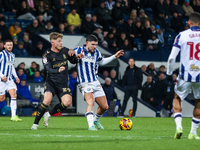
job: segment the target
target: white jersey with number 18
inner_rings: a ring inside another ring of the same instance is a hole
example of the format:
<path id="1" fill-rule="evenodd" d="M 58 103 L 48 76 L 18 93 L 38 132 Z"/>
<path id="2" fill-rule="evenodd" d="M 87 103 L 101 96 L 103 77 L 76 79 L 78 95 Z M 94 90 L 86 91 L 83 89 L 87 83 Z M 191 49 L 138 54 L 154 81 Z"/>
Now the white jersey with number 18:
<path id="1" fill-rule="evenodd" d="M 193 82 L 200 82 L 200 27 L 194 26 L 189 29 L 179 33 L 180 34 L 176 36 L 173 46 L 180 48 L 180 62 L 179 75 L 184 81 Z"/>

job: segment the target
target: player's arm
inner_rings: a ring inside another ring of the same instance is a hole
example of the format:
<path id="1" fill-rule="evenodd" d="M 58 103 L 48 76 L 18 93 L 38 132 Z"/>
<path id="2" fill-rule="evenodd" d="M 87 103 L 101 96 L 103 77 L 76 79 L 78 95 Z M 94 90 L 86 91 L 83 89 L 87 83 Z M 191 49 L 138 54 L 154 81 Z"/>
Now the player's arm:
<path id="1" fill-rule="evenodd" d="M 78 54 L 76 54 L 76 53 L 73 49 L 69 49 L 68 53 L 69 57 L 68 60 L 69 58 L 70 63 L 75 64 L 77 63 L 77 60 L 83 58 L 83 54 L 82 53 Z"/>
<path id="2" fill-rule="evenodd" d="M 20 81 L 16 73 L 16 71 L 14 65 L 12 65 L 13 69 L 12 70 L 12 74 L 16 80 L 16 83 L 19 83 Z"/>
<path id="3" fill-rule="evenodd" d="M 119 56 L 123 56 L 124 53 L 123 50 L 120 50 L 113 55 L 107 58 L 103 58 L 101 55 L 98 60 L 99 61 L 99 65 L 101 65 L 102 66 L 107 64 L 116 58 L 121 57 Z"/>
<path id="4" fill-rule="evenodd" d="M 6 82 L 7 81 L 7 77 L 2 74 L 2 72 L 0 72 L 0 78 L 4 81 Z M 0 54 L 0 65 L 1 65 L 3 58 L 3 54 L 1 52 Z"/>
<path id="5" fill-rule="evenodd" d="M 173 46 L 172 50 L 168 59 L 167 66 L 167 75 L 172 75 L 175 62 L 177 56 L 180 50 L 180 48 Z"/>
<path id="6" fill-rule="evenodd" d="M 52 64 L 51 64 L 49 56 L 45 56 L 44 58 L 43 56 L 43 62 L 44 68 L 49 72 L 47 73 L 51 73 L 54 74 L 59 73 L 59 69 L 61 68 L 54 68 L 56 69 L 52 68 Z"/>

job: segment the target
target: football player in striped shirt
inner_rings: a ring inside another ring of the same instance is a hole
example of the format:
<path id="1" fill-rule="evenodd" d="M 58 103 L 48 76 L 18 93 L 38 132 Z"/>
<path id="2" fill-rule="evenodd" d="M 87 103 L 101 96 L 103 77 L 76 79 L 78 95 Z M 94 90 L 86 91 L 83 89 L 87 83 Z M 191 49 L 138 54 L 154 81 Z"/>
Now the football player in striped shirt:
<path id="1" fill-rule="evenodd" d="M 6 40 L 4 46 L 5 49 L 1 52 L 0 53 L 0 101 L 4 101 L 5 99 L 5 95 L 6 91 L 10 94 L 11 98 L 11 104 L 10 102 L 11 110 L 11 121 L 22 121 L 22 119 L 18 118 L 18 116 L 16 114 L 17 105 L 16 100 L 17 96 L 16 92 L 17 88 L 15 83 L 13 80 L 13 75 L 16 80 L 16 83 L 19 83 L 20 81 L 16 73 L 14 66 L 15 59 L 15 55 L 11 52 L 13 48 L 13 42 L 10 40 Z"/>
<path id="2" fill-rule="evenodd" d="M 177 84 L 176 84 L 174 89 L 175 91 L 175 95 L 173 103 L 174 118 L 176 125 L 176 130 L 175 134 L 174 139 L 180 139 L 183 133 L 182 120 L 182 112 L 181 101 L 185 99 L 188 94 L 192 91 L 195 99 L 195 104 L 191 126 L 190 134 L 188 135 L 188 139 L 200 139 L 197 135 L 197 129 L 199 125 L 200 119 L 200 14 L 195 12 L 189 16 L 188 26 L 189 24 L 190 28 L 190 29 L 184 31 L 179 33 L 176 37 L 173 46 L 171 53 L 168 59 L 167 75 L 168 81 L 171 77 L 169 76 L 172 75 L 174 64 L 177 56 L 180 51 L 180 60 L 179 75 Z"/>
<path id="3" fill-rule="evenodd" d="M 78 60 L 77 66 L 79 86 L 80 90 L 82 93 L 87 103 L 86 113 L 87 123 L 88 121 L 89 130 L 93 130 L 93 131 L 97 130 L 94 125 L 96 125 L 98 129 L 104 129 L 102 125 L 100 124 L 99 120 L 102 115 L 108 108 L 108 106 L 105 94 L 98 80 L 98 75 L 97 77 L 98 69 L 98 65 L 104 65 L 121 56 L 124 54 L 123 50 L 120 50 L 113 55 L 107 58 L 103 58 L 100 52 L 96 47 L 98 43 L 98 42 L 97 38 L 93 35 L 89 35 L 86 39 L 86 45 L 81 46 L 83 47 L 78 47 L 74 49 L 76 54 L 77 55 L 82 53 L 84 57 L 83 58 Z M 93 112 L 94 102 L 96 102 L 99 106 L 97 109 L 95 115 Z"/>

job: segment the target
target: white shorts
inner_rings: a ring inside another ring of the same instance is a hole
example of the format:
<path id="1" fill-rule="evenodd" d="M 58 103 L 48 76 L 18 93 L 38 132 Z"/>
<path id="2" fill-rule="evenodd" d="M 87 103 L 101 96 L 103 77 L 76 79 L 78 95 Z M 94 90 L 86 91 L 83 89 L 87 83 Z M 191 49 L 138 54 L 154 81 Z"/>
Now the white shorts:
<path id="1" fill-rule="evenodd" d="M 93 81 L 95 82 L 86 83 L 82 83 L 77 86 L 79 87 L 81 94 L 82 92 L 83 97 L 85 93 L 90 93 L 92 92 L 94 96 L 94 98 L 99 97 L 105 96 L 105 94 L 101 85 L 99 82 L 100 81 Z"/>
<path id="2" fill-rule="evenodd" d="M 8 81 L 6 82 L 0 81 L 0 95 L 5 95 L 3 94 L 7 93 L 5 92 L 10 90 L 13 89 L 17 90 L 17 87 L 13 80 L 12 81 Z"/>
<path id="3" fill-rule="evenodd" d="M 188 82 L 183 80 L 179 78 L 177 83 L 176 84 L 174 88 L 175 93 L 179 96 L 181 100 L 184 100 L 187 96 L 187 95 L 193 91 L 194 97 L 196 99 L 200 99 L 200 82 Z"/>

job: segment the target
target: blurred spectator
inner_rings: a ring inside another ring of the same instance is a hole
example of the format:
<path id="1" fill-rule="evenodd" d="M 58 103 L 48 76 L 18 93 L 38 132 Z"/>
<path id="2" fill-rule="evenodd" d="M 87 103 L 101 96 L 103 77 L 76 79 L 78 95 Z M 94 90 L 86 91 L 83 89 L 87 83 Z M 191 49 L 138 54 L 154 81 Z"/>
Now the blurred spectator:
<path id="1" fill-rule="evenodd" d="M 91 18 L 92 18 L 91 14 L 86 14 L 85 18 L 82 20 L 81 26 L 81 30 L 83 34 L 87 34 L 88 35 L 92 33 L 95 29 L 96 28 Z"/>
<path id="2" fill-rule="evenodd" d="M 119 81 L 117 77 L 117 74 L 115 70 L 111 70 L 110 73 L 110 78 L 113 83 L 119 84 Z"/>
<path id="3" fill-rule="evenodd" d="M 70 8 L 66 5 L 64 0 L 59 0 L 59 2 L 57 6 L 57 10 L 58 9 L 61 7 L 63 7 L 68 14 L 70 12 Z"/>
<path id="4" fill-rule="evenodd" d="M 158 13 L 162 14 L 162 16 L 166 19 L 167 19 L 169 14 L 168 10 L 167 6 L 168 7 L 166 3 L 165 4 L 164 0 L 159 0 L 159 1 L 156 6 L 156 13 Z"/>
<path id="5" fill-rule="evenodd" d="M 19 42 L 18 43 L 18 47 L 13 50 L 13 54 L 14 53 L 16 57 L 25 57 L 29 56 L 27 51 L 24 47 L 24 43 L 25 42 L 21 41 Z"/>
<path id="6" fill-rule="evenodd" d="M 31 55 L 36 56 L 40 56 L 41 57 L 45 51 L 45 49 L 43 47 L 43 43 L 42 42 L 38 42 L 37 45 L 36 49 L 34 51 L 33 49 L 33 54 Z"/>
<path id="7" fill-rule="evenodd" d="M 33 81 L 36 82 L 43 82 L 43 80 L 40 74 L 40 72 L 41 71 L 37 70 L 34 72 Z"/>
<path id="8" fill-rule="evenodd" d="M 103 71 L 103 75 L 106 79 L 106 77 L 109 77 L 109 72 L 106 70 Z"/>
<path id="9" fill-rule="evenodd" d="M 38 22 L 36 18 L 35 20 L 33 20 L 32 24 L 31 24 L 25 28 L 25 32 L 29 33 L 29 38 L 32 40 L 35 33 L 44 33 L 45 32 L 44 28 L 43 28 L 38 25 Z"/>
<path id="10" fill-rule="evenodd" d="M 147 51 L 156 51 L 160 49 L 160 42 L 156 35 L 157 34 L 152 34 L 152 38 L 150 40 L 149 38 L 147 42 L 148 46 L 146 50 Z"/>
<path id="11" fill-rule="evenodd" d="M 73 96 L 75 96 L 75 92 L 77 80 L 77 71 L 75 70 L 73 71 L 72 72 L 69 76 L 69 87 Z"/>
<path id="12" fill-rule="evenodd" d="M 125 39 L 123 44 L 121 48 L 119 49 L 128 50 L 133 50 L 133 46 L 131 44 L 128 39 Z"/>
<path id="13" fill-rule="evenodd" d="M 141 38 L 142 36 L 142 29 L 141 22 L 140 21 L 136 21 L 135 26 L 134 24 L 134 29 L 135 31 L 134 32 L 135 38 Z"/>
<path id="14" fill-rule="evenodd" d="M 138 10 L 137 11 L 138 14 L 140 9 L 144 9 L 144 7 L 141 1 L 139 0 L 132 0 L 130 6 L 131 10 L 132 9 Z"/>
<path id="15" fill-rule="evenodd" d="M 3 49 L 4 51 L 4 45 L 3 41 L 0 41 L 0 53 Z"/>
<path id="16" fill-rule="evenodd" d="M 172 13 L 177 12 L 178 15 L 184 17 L 185 15 L 185 13 L 182 7 L 178 4 L 178 0 L 173 0 L 171 5 L 171 9 Z"/>
<path id="17" fill-rule="evenodd" d="M 105 6 L 104 2 L 101 2 L 100 5 L 96 10 L 96 14 L 98 23 L 101 25 L 103 25 L 104 31 L 104 32 L 108 32 L 109 31 L 109 27 L 111 23 L 112 25 L 112 19 L 111 14 Z M 106 34 L 108 33 L 103 33 Z"/>
<path id="18" fill-rule="evenodd" d="M 23 78 L 19 84 L 17 84 L 17 94 L 18 94 L 24 98 L 29 100 L 32 101 L 32 96 L 28 86 L 26 83 L 26 80 L 24 79 Z"/>
<path id="19" fill-rule="evenodd" d="M 66 33 L 71 34 L 73 34 L 71 35 L 76 34 L 75 29 L 76 27 L 74 25 L 70 25 L 68 28 L 68 32 Z"/>
<path id="20" fill-rule="evenodd" d="M 111 79 L 108 77 L 106 78 L 105 79 L 105 84 L 102 85 L 102 87 L 105 93 L 107 100 L 108 101 L 113 101 L 114 99 L 118 99 L 116 93 L 114 89 L 114 87 L 111 83 Z"/>
<path id="21" fill-rule="evenodd" d="M 104 40 L 102 43 L 102 45 L 106 48 L 108 48 L 108 44 L 107 41 Z"/>
<path id="22" fill-rule="evenodd" d="M 141 99 L 147 103 L 150 104 L 151 103 L 150 99 L 152 98 L 153 92 L 153 88 L 154 84 L 152 78 L 152 76 L 148 76 L 147 79 L 147 80 L 144 84 L 142 88 Z"/>
<path id="23" fill-rule="evenodd" d="M 147 43 L 147 40 L 151 38 L 152 38 L 152 33 L 150 27 L 150 21 L 148 20 L 146 20 L 145 25 L 142 31 L 142 38 L 145 43 Z"/>
<path id="24" fill-rule="evenodd" d="M 164 19 L 161 13 L 159 13 L 155 16 L 154 20 L 155 24 L 158 24 L 161 28 L 165 29 L 166 28 L 166 24 L 165 17 Z"/>
<path id="25" fill-rule="evenodd" d="M 137 17 L 137 10 L 135 9 L 133 9 L 130 14 L 129 18 L 130 18 L 134 21 L 136 21 Z"/>
<path id="26" fill-rule="evenodd" d="M 116 2 L 116 3 L 112 10 L 112 17 L 118 24 L 123 23 L 123 12 L 121 6 L 119 2 Z"/>
<path id="27" fill-rule="evenodd" d="M 127 37 L 127 39 L 128 37 L 133 45 L 134 43 L 134 37 L 135 39 L 134 30 L 135 32 L 134 28 L 133 21 L 130 17 L 127 22 L 124 23 L 123 32 L 126 33 Z"/>
<path id="28" fill-rule="evenodd" d="M 111 0 L 107 0 L 105 3 L 105 7 L 110 11 L 114 10 L 113 9 L 114 4 L 115 6 L 115 1 Z"/>
<path id="29" fill-rule="evenodd" d="M 42 14 L 40 14 L 40 16 L 39 14 L 37 18 L 38 22 L 38 26 L 42 27 L 43 29 L 45 27 L 46 21 L 45 23 L 44 18 Z"/>
<path id="30" fill-rule="evenodd" d="M 66 23 L 66 15 L 65 10 L 62 6 L 60 9 L 59 7 L 59 11 L 54 11 L 53 15 L 51 19 L 52 23 L 54 27 L 58 27 L 60 23 Z"/>
<path id="31" fill-rule="evenodd" d="M 50 16 L 49 5 L 47 4 L 42 0 L 40 0 L 40 2 L 36 9 L 37 14 L 36 12 L 36 14 L 37 16 L 41 14 L 43 16 L 45 21 L 46 21 L 50 20 L 52 16 Z"/>
<path id="32" fill-rule="evenodd" d="M 135 60 L 132 58 L 130 58 L 128 62 L 129 65 L 126 70 L 123 79 L 123 85 L 125 88 L 125 92 L 123 104 L 119 114 L 119 116 L 123 116 L 127 105 L 129 99 L 131 95 L 133 99 L 133 110 L 132 117 L 135 117 L 137 108 L 137 101 L 138 89 L 140 89 L 142 88 L 141 84 L 143 79 L 142 73 L 140 68 L 138 68 L 135 64 Z"/>
<path id="33" fill-rule="evenodd" d="M 76 9 L 72 9 L 71 11 L 67 16 L 67 21 L 69 26 L 72 25 L 74 25 L 76 27 L 80 27 L 81 25 L 81 20 L 79 15 L 76 11 Z"/>
<path id="34" fill-rule="evenodd" d="M 111 31 L 106 37 L 105 39 L 108 43 L 108 48 L 115 52 L 116 50 L 117 52 L 117 43 L 116 45 L 117 41 L 116 43 L 116 38 L 115 38 L 113 33 Z"/>
<path id="35" fill-rule="evenodd" d="M 15 22 L 11 27 L 10 25 L 9 32 L 12 37 L 13 37 L 13 36 L 18 34 L 18 33 L 22 32 L 20 25 L 20 23 L 19 22 Z"/>
<path id="36" fill-rule="evenodd" d="M 156 26 L 152 25 L 150 27 L 152 34 L 155 34 L 156 32 L 155 27 Z"/>
<path id="37" fill-rule="evenodd" d="M 185 12 L 185 15 L 189 17 L 190 14 L 194 12 L 193 8 L 191 7 L 190 2 L 189 0 L 185 0 L 184 5 L 183 3 L 182 7 Z"/>
<path id="38" fill-rule="evenodd" d="M 155 27 L 157 38 L 158 36 L 159 41 L 163 44 L 164 44 L 164 38 L 162 30 L 161 30 L 159 25 L 156 25 Z"/>
<path id="39" fill-rule="evenodd" d="M 166 0 L 165 4 L 166 2 L 166 6 L 168 13 L 169 16 L 172 16 L 173 14 L 171 10 L 171 7 L 170 0 Z"/>
<path id="40" fill-rule="evenodd" d="M 162 64 L 159 68 L 159 69 L 158 73 L 157 71 L 158 77 L 160 73 L 164 73 L 162 74 L 166 75 L 165 66 L 163 65 Z"/>
<path id="41" fill-rule="evenodd" d="M 104 37 L 102 33 L 102 31 L 100 27 L 98 27 L 94 30 L 93 35 L 95 35 L 97 38 L 99 43 L 102 43 L 104 41 Z"/>
<path id="42" fill-rule="evenodd" d="M 192 7 L 195 12 L 199 12 L 200 14 L 200 0 L 193 0 L 193 2 L 191 4 Z"/>
<path id="43" fill-rule="evenodd" d="M 33 77 L 34 73 L 37 69 L 36 70 L 37 64 L 36 62 L 32 62 L 31 65 L 32 66 L 26 69 L 27 80 L 33 80 Z"/>
<path id="44" fill-rule="evenodd" d="M 95 15 L 92 16 L 92 20 L 93 22 L 95 27 L 101 27 L 99 28 L 103 29 L 103 25 L 102 27 L 97 21 L 97 16 Z"/>
<path id="45" fill-rule="evenodd" d="M 75 4 L 75 0 L 69 0 L 69 3 L 67 5 L 68 8 L 69 6 L 70 10 L 75 9 L 77 9 L 77 5 Z"/>
<path id="46" fill-rule="evenodd" d="M 146 65 L 142 65 L 141 70 L 144 72 L 146 72 L 147 69 Z"/>
<path id="47" fill-rule="evenodd" d="M 147 68 L 146 72 L 151 76 L 155 78 L 157 78 L 157 71 L 155 70 L 154 63 L 150 63 Z"/>
<path id="48" fill-rule="evenodd" d="M 155 108 L 160 110 L 161 108 L 164 103 L 165 96 L 164 95 L 165 90 L 167 83 L 167 81 L 165 79 L 165 75 L 162 73 L 160 73 L 159 77 L 158 75 L 158 80 L 155 82 L 153 90 L 153 95 L 150 101 L 153 103 L 153 107 L 155 107 Z"/>
<path id="49" fill-rule="evenodd" d="M 59 33 L 64 34 L 68 33 L 68 29 L 64 27 L 66 26 L 62 23 L 60 23 L 57 31 Z"/>
<path id="50" fill-rule="evenodd" d="M 122 32 L 120 35 L 120 37 L 117 41 L 118 44 L 116 45 L 120 48 L 122 48 L 124 44 L 124 42 L 126 38 L 126 33 Z"/>
<path id="51" fill-rule="evenodd" d="M 27 77 L 25 73 L 24 74 L 24 69 L 23 68 L 19 68 L 17 72 L 17 75 L 21 82 L 22 79 L 27 80 Z"/>
<path id="52" fill-rule="evenodd" d="M 8 39 L 12 39 L 11 35 L 9 33 L 7 26 L 5 24 L 5 20 L 0 20 L 0 28 L 1 38 L 2 36 L 1 40 L 4 41 Z"/>
<path id="53" fill-rule="evenodd" d="M 150 24 L 155 24 L 153 20 L 146 15 L 144 10 L 142 9 L 140 9 L 139 14 L 139 19 L 141 22 L 142 27 L 145 27 L 146 23 L 146 21 L 149 21 Z"/>
<path id="54" fill-rule="evenodd" d="M 182 16 L 178 15 L 175 11 L 173 14 L 173 18 L 171 20 L 171 28 L 177 33 L 178 33 L 184 30 L 185 25 L 184 24 L 182 20 Z"/>
<path id="55" fill-rule="evenodd" d="M 18 38 L 16 34 L 14 34 L 12 38 L 13 38 L 13 49 L 16 48 L 18 48 Z"/>
<path id="56" fill-rule="evenodd" d="M 19 0 L 5 0 L 4 3 L 4 8 L 6 12 L 9 11 L 11 11 L 15 13 L 17 12 L 17 8 L 19 7 Z"/>
<path id="57" fill-rule="evenodd" d="M 31 14 L 30 10 L 31 11 L 28 6 L 26 1 L 22 1 L 20 5 L 21 5 L 17 11 L 16 13 L 18 21 L 19 20 L 23 19 L 26 20 L 33 20 L 36 18 Z"/>
<path id="58" fill-rule="evenodd" d="M 26 49 L 30 57 L 31 56 L 32 56 L 33 51 L 33 47 L 30 40 L 29 41 L 29 36 L 28 35 L 24 35 L 23 39 L 24 45 L 25 50 Z"/>
<path id="59" fill-rule="evenodd" d="M 50 34 L 50 33 L 55 31 L 55 29 L 51 23 L 50 21 L 48 22 L 47 23 L 45 27 L 45 33 Z"/>
<path id="60" fill-rule="evenodd" d="M 16 71 L 18 71 L 21 67 L 21 70 L 22 68 L 25 74 L 25 64 L 26 63 L 22 62 L 17 66 Z"/>
<path id="61" fill-rule="evenodd" d="M 27 4 L 29 8 L 30 7 L 34 12 L 35 10 L 34 0 L 27 0 Z"/>

